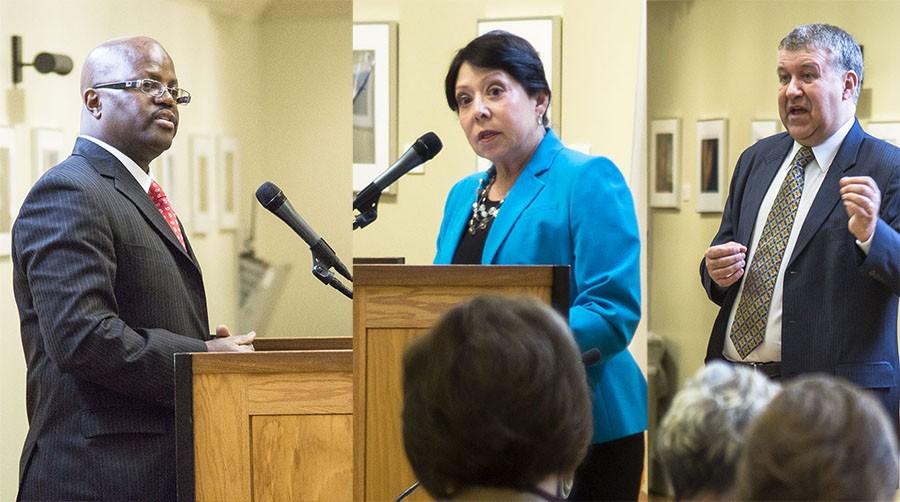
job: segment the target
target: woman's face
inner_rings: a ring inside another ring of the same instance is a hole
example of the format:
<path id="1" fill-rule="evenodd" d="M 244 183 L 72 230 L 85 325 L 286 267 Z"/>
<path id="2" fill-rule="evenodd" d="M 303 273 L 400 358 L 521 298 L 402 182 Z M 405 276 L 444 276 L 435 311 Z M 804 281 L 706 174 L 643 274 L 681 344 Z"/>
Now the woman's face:
<path id="1" fill-rule="evenodd" d="M 547 107 L 547 97 L 544 92 L 530 98 L 523 87 L 511 76 L 503 70 L 478 67 L 465 62 L 461 65 L 456 82 L 455 95 L 458 108 L 458 118 L 467 139 L 476 154 L 487 159 L 502 168 L 521 168 L 530 157 L 543 135 L 543 127 L 539 121 Z"/>

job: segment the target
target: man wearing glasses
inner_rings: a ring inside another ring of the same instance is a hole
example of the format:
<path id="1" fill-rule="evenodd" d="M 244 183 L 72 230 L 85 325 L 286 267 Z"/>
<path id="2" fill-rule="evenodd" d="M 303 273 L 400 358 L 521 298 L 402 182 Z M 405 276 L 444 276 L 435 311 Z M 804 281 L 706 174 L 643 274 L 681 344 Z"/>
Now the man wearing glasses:
<path id="1" fill-rule="evenodd" d="M 81 131 L 71 156 L 38 179 L 26 198 L 13 228 L 13 281 L 27 366 L 26 406 L 30 424 L 20 463 L 20 500 L 175 500 L 174 352 L 251 351 L 254 334 L 230 337 L 227 328 L 220 325 L 215 336 L 209 335 L 206 302 L 200 269 L 187 237 L 160 186 L 149 176 L 149 163 L 170 146 L 179 125 L 179 106 L 189 104 L 191 95 L 179 87 L 172 60 L 159 43 L 143 36 L 109 41 L 92 50 L 84 63 L 81 81 L 82 96 Z"/>

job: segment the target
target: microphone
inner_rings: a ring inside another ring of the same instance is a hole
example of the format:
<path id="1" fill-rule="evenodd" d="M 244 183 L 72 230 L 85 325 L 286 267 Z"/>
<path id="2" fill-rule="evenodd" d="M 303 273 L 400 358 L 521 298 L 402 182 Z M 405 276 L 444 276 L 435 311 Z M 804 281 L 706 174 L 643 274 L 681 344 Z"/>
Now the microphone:
<path id="1" fill-rule="evenodd" d="M 357 195 L 353 202 L 353 209 L 361 211 L 368 209 L 377 202 L 381 192 L 407 172 L 431 159 L 441 151 L 443 144 L 435 133 L 429 131 L 416 140 L 411 147 L 404 152 L 393 164 L 362 190 Z"/>
<path id="2" fill-rule="evenodd" d="M 256 192 L 256 197 L 262 206 L 274 214 L 283 221 L 292 229 L 309 245 L 313 255 L 314 261 L 320 262 L 326 271 L 333 268 L 341 275 L 351 281 L 352 276 L 346 266 L 342 263 L 333 250 L 300 216 L 292 206 L 280 188 L 273 183 L 267 181 L 260 186 Z"/>
<path id="3" fill-rule="evenodd" d="M 600 361 L 601 357 L 601 353 L 599 349 L 595 348 L 592 348 L 582 354 L 582 361 L 585 367 L 590 367 L 596 364 Z"/>

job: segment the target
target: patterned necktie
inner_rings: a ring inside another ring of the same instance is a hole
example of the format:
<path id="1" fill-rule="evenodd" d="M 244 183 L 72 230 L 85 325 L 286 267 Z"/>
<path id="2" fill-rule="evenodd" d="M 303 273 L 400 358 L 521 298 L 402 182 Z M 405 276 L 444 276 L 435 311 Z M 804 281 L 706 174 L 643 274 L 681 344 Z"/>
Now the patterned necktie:
<path id="1" fill-rule="evenodd" d="M 778 274 L 795 219 L 804 184 L 805 167 L 815 158 L 810 147 L 803 146 L 796 154 L 768 215 L 750 267 L 744 282 L 744 287 L 741 300 L 738 306 L 732 326 L 730 337 L 739 355 L 744 359 L 764 341 L 770 306 Z"/>
<path id="2" fill-rule="evenodd" d="M 171 206 L 167 197 L 162 188 L 156 181 L 152 181 L 149 190 L 149 196 L 181 244 L 183 248 L 186 248 L 184 239 L 174 211 Z"/>

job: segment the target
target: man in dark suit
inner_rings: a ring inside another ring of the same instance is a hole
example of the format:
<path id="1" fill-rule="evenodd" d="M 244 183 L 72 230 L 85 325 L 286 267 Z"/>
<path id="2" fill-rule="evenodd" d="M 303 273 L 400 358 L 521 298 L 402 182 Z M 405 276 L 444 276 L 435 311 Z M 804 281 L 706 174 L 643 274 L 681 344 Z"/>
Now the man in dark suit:
<path id="1" fill-rule="evenodd" d="M 179 88 L 172 59 L 155 40 L 137 37 L 105 42 L 90 53 L 83 66 L 81 132 L 71 156 L 39 179 L 26 198 L 13 229 L 13 281 L 27 366 L 27 407 L 29 427 L 20 463 L 19 500 L 171 500 L 175 498 L 174 437 L 174 353 L 198 351 L 251 351 L 254 334 L 230 337 L 227 328 L 220 325 L 214 338 L 209 333 L 204 289 L 199 266 L 185 234 L 160 187 L 149 176 L 149 163 L 172 144 L 178 125 L 178 105 L 189 102 L 190 94 Z"/>
<path id="2" fill-rule="evenodd" d="M 711 300 L 721 306 L 708 346 L 707 360 L 724 359 L 751 366 L 771 376 L 786 377 L 815 372 L 837 375 L 871 391 L 885 405 L 896 427 L 898 422 L 898 296 L 900 292 L 900 149 L 866 134 L 854 117 L 863 72 L 861 50 L 851 36 L 837 27 L 819 24 L 796 27 L 779 45 L 777 72 L 780 83 L 778 107 L 787 132 L 760 141 L 743 152 L 735 169 L 721 225 L 700 266 L 701 280 Z"/>

